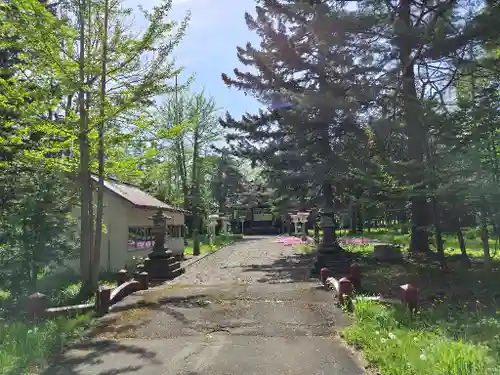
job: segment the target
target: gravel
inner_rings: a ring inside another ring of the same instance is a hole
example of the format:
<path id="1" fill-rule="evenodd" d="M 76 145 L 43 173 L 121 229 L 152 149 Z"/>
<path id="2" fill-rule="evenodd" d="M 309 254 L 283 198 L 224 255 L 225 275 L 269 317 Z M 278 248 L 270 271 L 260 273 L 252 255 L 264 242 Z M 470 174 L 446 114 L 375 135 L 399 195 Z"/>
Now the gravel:
<path id="1" fill-rule="evenodd" d="M 275 242 L 276 236 L 252 236 L 225 247 L 193 264 L 186 269 L 186 273 L 175 279 L 171 284 L 200 285 L 198 284 L 213 285 L 231 282 L 247 284 L 258 282 L 286 282 L 294 280 L 306 280 L 308 276 L 308 270 L 310 266 L 307 257 L 297 253 L 294 247 L 281 244 Z"/>

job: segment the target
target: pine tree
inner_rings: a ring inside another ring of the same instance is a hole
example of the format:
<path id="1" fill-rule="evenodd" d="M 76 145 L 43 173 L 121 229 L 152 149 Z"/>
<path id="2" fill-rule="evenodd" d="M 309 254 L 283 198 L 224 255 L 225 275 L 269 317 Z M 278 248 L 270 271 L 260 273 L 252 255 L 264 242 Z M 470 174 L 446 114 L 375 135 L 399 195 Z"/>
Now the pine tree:
<path id="1" fill-rule="evenodd" d="M 246 15 L 247 26 L 263 38 L 259 49 L 248 44 L 245 49 L 238 48 L 238 56 L 242 64 L 255 67 L 258 73 L 254 74 L 235 70 L 235 78 L 222 77 L 227 84 L 254 95 L 262 102 L 268 105 L 276 105 L 276 100 L 285 100 L 293 105 L 287 110 L 275 110 L 270 114 L 262 113 L 255 116 L 245 116 L 239 124 L 229 117 L 223 122 L 226 127 L 241 131 L 246 140 L 240 138 L 237 147 L 242 155 L 262 159 L 274 155 L 269 161 L 275 169 L 290 163 L 303 163 L 315 186 L 321 189 L 323 213 L 333 219 L 334 186 L 337 176 L 348 168 L 348 163 L 354 159 L 353 150 L 345 146 L 350 139 L 360 140 L 365 138 L 357 115 L 372 100 L 362 56 L 355 58 L 351 47 L 355 30 L 349 12 L 342 10 L 342 6 L 330 6 L 326 4 L 311 5 L 297 2 L 266 1 L 264 5 L 257 7 L 257 18 Z M 323 247 L 333 249 L 338 248 L 334 231 L 330 228 L 325 231 Z M 257 151 L 251 144 L 263 140 L 266 146 Z"/>

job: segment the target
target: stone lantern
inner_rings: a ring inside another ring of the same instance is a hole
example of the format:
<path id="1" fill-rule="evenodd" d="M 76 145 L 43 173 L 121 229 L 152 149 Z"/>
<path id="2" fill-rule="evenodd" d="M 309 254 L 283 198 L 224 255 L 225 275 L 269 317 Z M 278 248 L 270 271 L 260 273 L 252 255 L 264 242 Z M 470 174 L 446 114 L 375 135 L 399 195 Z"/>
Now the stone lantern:
<path id="1" fill-rule="evenodd" d="M 208 216 L 209 225 L 210 239 L 210 245 L 213 246 L 215 237 L 216 227 L 219 219 L 219 215 L 217 214 L 213 214 Z"/>
<path id="2" fill-rule="evenodd" d="M 229 234 L 229 218 L 226 216 L 220 216 L 220 220 L 222 221 L 222 227 L 223 235 L 226 236 Z"/>
<path id="3" fill-rule="evenodd" d="M 313 274 L 319 274 L 320 269 L 324 267 L 330 267 L 331 263 L 335 262 L 339 248 L 338 242 L 336 241 L 334 216 L 335 214 L 333 208 L 324 208 L 319 211 L 320 217 L 320 227 L 323 232 L 320 242 L 317 247 L 318 253 L 317 259 L 313 270 Z"/>
<path id="4" fill-rule="evenodd" d="M 323 236 L 320 245 L 319 251 L 326 253 L 330 253 L 336 251 L 338 245 L 335 241 L 335 236 L 334 229 L 335 231 L 334 213 L 333 209 L 320 209 L 320 226 L 323 231 Z"/>
<path id="5" fill-rule="evenodd" d="M 298 222 L 302 225 L 302 240 L 306 241 L 307 239 L 307 226 L 308 218 L 310 214 L 310 212 L 302 211 L 304 212 L 298 212 L 297 214 L 297 218 Z"/>
<path id="6" fill-rule="evenodd" d="M 244 225 L 246 218 L 246 216 L 239 216 L 239 220 L 241 224 L 241 233 L 243 236 L 244 232 Z"/>
<path id="7" fill-rule="evenodd" d="M 144 267 L 151 279 L 166 280 L 172 278 L 171 271 L 171 264 L 174 260 L 172 253 L 168 248 L 165 241 L 167 232 L 167 220 L 171 220 L 171 217 L 164 215 L 161 209 L 159 210 L 149 219 L 153 221 L 153 227 L 151 231 L 155 242 L 152 250 L 148 255 L 144 263 Z"/>

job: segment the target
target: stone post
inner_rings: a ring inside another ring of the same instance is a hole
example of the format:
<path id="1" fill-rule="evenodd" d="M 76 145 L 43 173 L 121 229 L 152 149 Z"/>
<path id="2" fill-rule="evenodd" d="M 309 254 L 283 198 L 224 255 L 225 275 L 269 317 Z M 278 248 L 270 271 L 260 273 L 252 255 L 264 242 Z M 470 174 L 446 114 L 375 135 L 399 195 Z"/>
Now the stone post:
<path id="1" fill-rule="evenodd" d="M 350 267 L 349 279 L 351 282 L 355 291 L 360 294 L 361 288 L 361 275 L 362 277 L 360 265 L 356 263 L 352 263 Z"/>
<path id="2" fill-rule="evenodd" d="M 417 288 L 410 284 L 406 284 L 401 286 L 400 287 L 400 295 L 401 301 L 408 309 L 411 315 L 412 314 L 416 313 L 418 309 L 419 291 Z"/>
<path id="3" fill-rule="evenodd" d="M 241 234 L 244 235 L 244 225 L 246 218 L 245 216 L 239 216 L 239 220 L 241 224 Z"/>
<path id="4" fill-rule="evenodd" d="M 118 286 L 124 283 L 128 280 L 128 276 L 127 271 L 126 269 L 122 269 L 117 272 L 117 282 Z"/>
<path id="5" fill-rule="evenodd" d="M 149 287 L 149 274 L 146 272 L 142 272 L 138 275 L 138 279 L 137 279 L 141 284 L 143 290 L 147 290 Z"/>
<path id="6" fill-rule="evenodd" d="M 297 214 L 291 214 L 290 216 L 292 221 L 294 225 L 294 234 L 297 235 L 298 233 L 298 222 L 299 218 Z"/>
<path id="7" fill-rule="evenodd" d="M 28 297 L 27 306 L 27 311 L 29 318 L 34 319 L 43 318 L 45 314 L 45 311 L 48 307 L 48 297 L 44 294 L 38 292 L 33 294 Z"/>
<path id="8" fill-rule="evenodd" d="M 326 281 L 329 276 L 329 269 L 325 267 L 320 270 L 320 279 L 323 285 L 326 286 Z"/>
<path id="9" fill-rule="evenodd" d="M 101 288 L 103 289 L 99 289 L 96 293 L 96 296 L 95 309 L 98 314 L 103 315 L 108 313 L 109 311 L 110 305 L 111 289 L 109 288 Z"/>

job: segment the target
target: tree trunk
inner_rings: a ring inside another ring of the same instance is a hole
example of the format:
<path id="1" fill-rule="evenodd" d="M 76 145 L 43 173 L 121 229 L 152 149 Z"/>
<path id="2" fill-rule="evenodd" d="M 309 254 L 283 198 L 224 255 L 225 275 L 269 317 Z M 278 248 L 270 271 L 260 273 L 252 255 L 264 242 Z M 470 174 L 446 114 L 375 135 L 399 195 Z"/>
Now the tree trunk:
<path id="1" fill-rule="evenodd" d="M 425 134 L 425 130 L 422 117 L 423 110 L 419 99 L 417 95 L 415 82 L 414 63 L 412 53 L 413 46 L 411 35 L 411 0 L 401 0 L 399 8 L 399 24 L 403 26 L 403 30 L 399 33 L 397 40 L 400 56 L 400 61 L 402 69 L 403 81 L 403 100 L 405 127 L 405 132 L 408 138 L 408 152 L 410 161 L 412 164 L 412 171 L 409 173 L 411 185 L 421 185 L 423 180 L 423 162 Z M 427 212 L 427 199 L 423 193 L 416 191 L 416 194 L 410 198 L 411 206 L 411 216 L 412 225 L 410 251 L 415 252 L 430 252 L 427 228 L 428 221 Z"/>
<path id="2" fill-rule="evenodd" d="M 458 225 L 456 230 L 457 236 L 462 257 L 468 257 L 467 253 L 466 246 L 462 230 L 461 229 L 460 225 Z"/>
<path id="3" fill-rule="evenodd" d="M 356 206 L 351 200 L 349 204 L 349 208 L 350 224 L 350 234 L 353 235 L 357 234 L 357 213 Z"/>
<path id="4" fill-rule="evenodd" d="M 199 229 L 200 225 L 199 204 L 200 187 L 199 174 L 199 134 L 199 125 L 200 124 L 196 123 L 193 136 L 193 150 L 192 173 L 192 207 L 191 207 L 193 218 L 193 255 L 200 255 L 200 248 Z"/>
<path id="5" fill-rule="evenodd" d="M 435 228 L 436 242 L 437 251 L 438 257 L 442 270 L 446 270 L 447 266 L 444 251 L 444 246 L 443 242 L 441 224 L 440 220 L 439 207 L 436 197 L 432 197 L 433 212 Z"/>
<path id="6" fill-rule="evenodd" d="M 485 209 L 486 201 L 485 197 L 481 197 L 481 236 L 483 248 L 483 258 L 484 266 L 485 270 L 490 271 L 492 267 L 489 243 L 489 236 L 487 224 L 488 223 L 487 218 L 487 210 Z"/>
<path id="7" fill-rule="evenodd" d="M 90 174 L 89 169 L 90 160 L 88 138 L 88 121 L 86 108 L 85 75 L 85 23 L 86 1 L 81 0 L 79 5 L 79 83 L 80 85 L 78 97 L 79 103 L 79 137 L 80 159 L 79 163 L 80 185 L 80 202 L 81 210 L 80 219 L 81 223 L 80 230 L 80 240 L 81 244 L 80 253 L 80 267 L 82 282 L 82 290 L 85 294 L 89 289 L 89 285 L 91 278 L 90 272 L 92 257 L 92 229 L 91 216 L 89 206 L 92 202 L 92 191 Z"/>
<path id="8" fill-rule="evenodd" d="M 100 123 L 98 129 L 98 179 L 97 210 L 95 228 L 95 239 L 91 275 L 91 282 L 90 286 L 93 291 L 97 290 L 99 281 L 101 250 L 104 203 L 104 169 L 105 147 L 104 143 L 105 131 L 105 120 L 104 122 L 105 112 L 106 84 L 107 74 L 108 18 L 108 14 L 109 0 L 105 0 L 104 7 L 104 27 L 102 46 L 101 76 L 100 99 Z"/>
<path id="9" fill-rule="evenodd" d="M 362 199 L 358 207 L 359 208 L 357 212 L 357 221 L 356 226 L 357 224 L 357 232 L 361 234 L 363 233 L 364 227 L 364 205 Z"/>
<path id="10" fill-rule="evenodd" d="M 338 250 L 339 246 L 337 239 L 335 230 L 335 226 L 331 227 L 322 227 L 323 231 L 323 235 L 322 242 L 326 247 L 331 247 Z M 323 182 L 323 194 L 324 208 L 329 212 L 333 207 L 334 197 L 333 193 L 333 189 L 330 182 Z"/>

